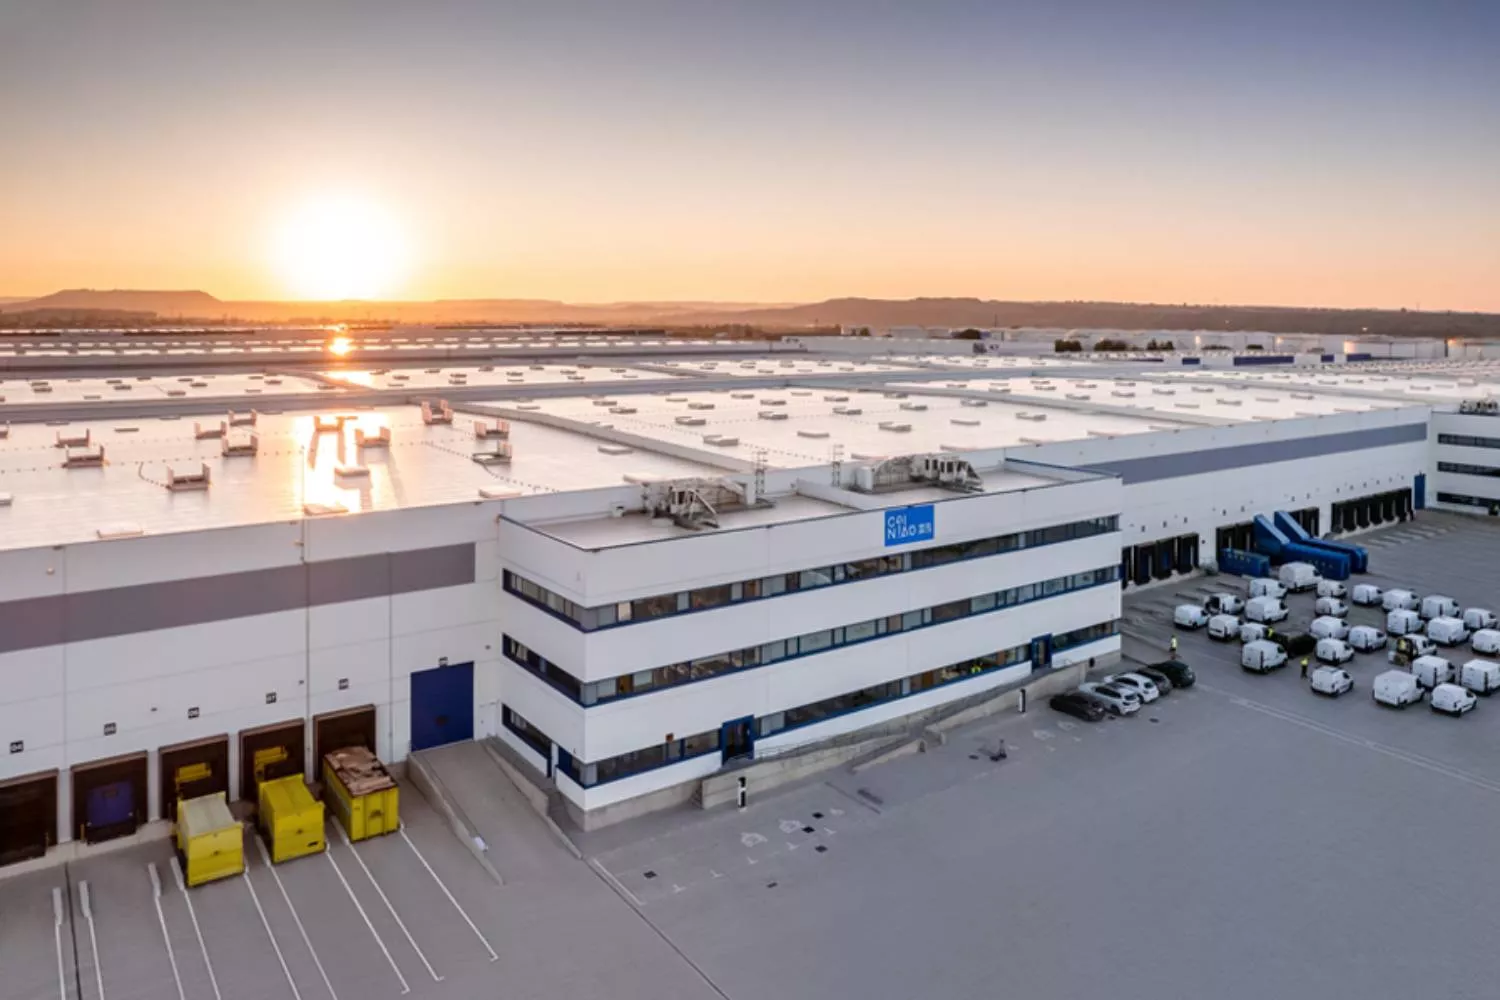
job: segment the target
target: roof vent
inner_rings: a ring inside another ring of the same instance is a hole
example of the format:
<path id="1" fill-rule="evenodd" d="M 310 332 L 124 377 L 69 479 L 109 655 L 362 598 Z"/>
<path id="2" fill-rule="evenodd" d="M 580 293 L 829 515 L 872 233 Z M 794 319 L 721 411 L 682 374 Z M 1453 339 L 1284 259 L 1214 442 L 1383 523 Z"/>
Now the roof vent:
<path id="1" fill-rule="evenodd" d="M 32 391 L 39 394 L 50 393 L 53 391 L 52 386 L 45 384 L 37 384 L 32 386 Z"/>
<path id="2" fill-rule="evenodd" d="M 637 408 L 629 406 L 612 406 L 608 412 L 618 415 L 628 415 L 638 413 Z"/>
<path id="3" fill-rule="evenodd" d="M 911 431 L 911 424 L 892 421 L 885 421 L 878 424 L 879 429 L 881 430 L 899 433 L 905 433 Z"/>
<path id="4" fill-rule="evenodd" d="M 522 492 L 518 490 L 490 487 L 480 487 L 478 491 L 480 497 L 484 499 L 496 500 L 497 499 L 507 499 L 521 496 Z"/>
<path id="5" fill-rule="evenodd" d="M 607 455 L 618 456 L 627 455 L 633 453 L 633 449 L 624 445 L 608 443 L 598 445 L 597 449 L 599 453 Z"/>
<path id="6" fill-rule="evenodd" d="M 797 433 L 799 437 L 811 439 L 822 439 L 827 438 L 831 435 L 828 431 L 819 429 L 799 429 Z"/>
<path id="7" fill-rule="evenodd" d="M 795 389 L 791 390 L 791 396 L 811 396 L 811 390 L 802 390 Z"/>
<path id="8" fill-rule="evenodd" d="M 1169 395 L 1175 395 L 1176 389 L 1162 388 L 1157 387 L 1152 389 L 1153 394 L 1166 396 Z"/>
<path id="9" fill-rule="evenodd" d="M 232 439 L 227 433 L 221 441 L 221 454 L 225 457 L 254 457 L 258 451 L 258 434 L 252 433 L 245 439 Z"/>
<path id="10" fill-rule="evenodd" d="M 63 468 L 75 468 L 102 467 L 105 463 L 105 452 L 103 444 L 89 447 L 66 447 L 63 464 Z"/>
<path id="11" fill-rule="evenodd" d="M 766 397 L 760 399 L 760 404 L 768 406 L 786 406 L 786 399 L 775 397 Z"/>
<path id="12" fill-rule="evenodd" d="M 1195 385 L 1191 387 L 1193 392 L 1202 393 L 1210 393 L 1214 392 L 1214 387 L 1210 386 L 1205 386 Z"/>
<path id="13" fill-rule="evenodd" d="M 847 402 L 849 397 L 846 395 L 824 395 L 824 401 L 833 402 Z"/>
<path id="14" fill-rule="evenodd" d="M 900 409 L 910 411 L 919 412 L 926 411 L 928 407 L 927 403 L 913 402 L 904 402 L 900 404 Z"/>
<path id="15" fill-rule="evenodd" d="M 145 532 L 141 525 L 129 522 L 118 522 L 100 526 L 97 530 L 97 537 L 102 540 L 122 539 L 142 536 Z"/>
<path id="16" fill-rule="evenodd" d="M 355 427 L 355 440 L 357 448 L 389 448 L 391 441 L 391 427 L 382 425 L 374 434 L 367 434 L 363 428 Z"/>
<path id="17" fill-rule="evenodd" d="M 885 392 L 883 394 L 885 398 L 892 399 L 905 399 L 908 397 L 908 393 L 902 392 Z"/>
<path id="18" fill-rule="evenodd" d="M 754 398 L 754 394 L 750 392 L 731 392 L 730 395 L 732 399 L 746 400 Z"/>
<path id="19" fill-rule="evenodd" d="M 314 517 L 348 513 L 348 508 L 342 505 L 309 502 L 303 505 L 304 516 Z"/>
<path id="20" fill-rule="evenodd" d="M 198 472 L 177 472 L 169 467 L 166 488 L 172 492 L 199 491 L 206 491 L 210 484 L 210 472 L 208 464 L 202 463 Z"/>
<path id="21" fill-rule="evenodd" d="M 980 425 L 980 420 L 972 418 L 951 418 L 950 423 L 954 425 L 971 427 Z"/>
<path id="22" fill-rule="evenodd" d="M 703 437 L 703 444 L 719 447 L 732 447 L 736 446 L 740 443 L 738 437 L 720 434 L 710 434 Z"/>
<path id="23" fill-rule="evenodd" d="M 451 425 L 453 421 L 453 411 L 447 400 L 438 400 L 436 410 L 429 401 L 424 400 L 421 404 L 421 413 L 423 422 L 428 425 L 441 424 Z"/>
<path id="24" fill-rule="evenodd" d="M 247 426 L 256 426 L 258 422 L 258 412 L 251 409 L 248 413 L 237 414 L 232 410 L 228 412 L 227 419 L 228 426 L 232 427 Z"/>
<path id="25" fill-rule="evenodd" d="M 702 426 L 706 424 L 706 419 L 702 417 L 690 416 L 685 415 L 676 417 L 674 422 L 678 425 L 683 426 Z"/>
<path id="26" fill-rule="evenodd" d="M 57 432 L 55 447 L 60 448 L 86 447 L 90 444 L 91 437 L 89 429 L 85 429 L 81 435 L 76 433 L 66 434 L 62 431 Z"/>
<path id="27" fill-rule="evenodd" d="M 978 399 L 960 399 L 960 405 L 964 407 L 977 408 L 987 407 L 988 404 L 986 400 Z"/>
<path id="28" fill-rule="evenodd" d="M 1047 420 L 1047 414 L 1043 413 L 1021 411 L 1016 414 L 1017 419 L 1035 422 L 1041 422 Z"/>
<path id="29" fill-rule="evenodd" d="M 687 397 L 681 396 L 675 396 L 669 395 L 665 397 L 667 402 L 676 403 L 680 403 L 687 402 Z"/>
<path id="30" fill-rule="evenodd" d="M 350 418 L 346 415 L 327 415 L 319 414 L 314 417 L 314 433 L 320 433 L 341 432 L 345 424 Z"/>
<path id="31" fill-rule="evenodd" d="M 129 384 L 124 383 L 114 384 L 113 389 L 117 391 L 130 391 L 133 387 Z"/>
<path id="32" fill-rule="evenodd" d="M 510 435 L 510 425 L 508 421 L 501 419 L 497 419 L 492 426 L 484 421 L 476 421 L 474 425 L 475 438 L 482 440 L 507 440 Z"/>
<path id="33" fill-rule="evenodd" d="M 988 391 L 997 393 L 1008 394 L 1012 392 L 1012 387 L 995 384 L 988 385 Z"/>
<path id="34" fill-rule="evenodd" d="M 838 406 L 833 408 L 832 412 L 837 415 L 854 416 L 862 415 L 862 408 L 845 406 Z"/>
<path id="35" fill-rule="evenodd" d="M 1088 401 L 1091 397 L 1087 394 L 1065 394 L 1065 399 L 1076 401 Z"/>
<path id="36" fill-rule="evenodd" d="M 758 412 L 758 418 L 765 420 L 787 420 L 789 415 L 785 412 L 769 410 L 762 410 Z"/>
<path id="37" fill-rule="evenodd" d="M 334 467 L 334 474 L 338 479 L 368 478 L 370 474 L 369 469 L 365 466 L 353 463 L 340 463 Z"/>
<path id="38" fill-rule="evenodd" d="M 1113 390 L 1111 394 L 1112 396 L 1126 398 L 1133 398 L 1137 394 L 1132 390 Z"/>
<path id="39" fill-rule="evenodd" d="M 1177 402 L 1173 404 L 1175 408 L 1194 409 L 1199 409 L 1199 404 L 1191 402 Z"/>
<path id="40" fill-rule="evenodd" d="M 512 460 L 513 455 L 511 443 L 507 441 L 495 441 L 488 450 L 474 452 L 471 457 L 474 462 L 483 465 L 509 464 Z"/>
<path id="41" fill-rule="evenodd" d="M 592 399 L 592 405 L 599 407 L 610 407 L 615 405 L 617 401 L 606 398 L 601 398 Z"/>
<path id="42" fill-rule="evenodd" d="M 715 409 L 716 404 L 709 402 L 690 402 L 687 407 L 691 410 L 711 410 Z"/>

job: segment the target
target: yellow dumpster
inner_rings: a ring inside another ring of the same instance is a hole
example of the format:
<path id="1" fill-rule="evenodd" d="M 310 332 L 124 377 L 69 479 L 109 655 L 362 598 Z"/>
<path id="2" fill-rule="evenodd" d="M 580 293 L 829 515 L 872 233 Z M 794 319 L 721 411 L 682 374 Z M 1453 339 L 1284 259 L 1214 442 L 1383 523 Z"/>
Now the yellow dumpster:
<path id="1" fill-rule="evenodd" d="M 277 863 L 324 851 L 324 805 L 313 798 L 300 773 L 261 782 L 258 787 L 258 810 L 260 827 L 270 845 L 273 862 Z"/>
<path id="2" fill-rule="evenodd" d="M 323 768 L 325 798 L 352 841 L 357 841 L 395 831 L 399 826 L 398 787 L 380 760 L 367 748 L 357 746 L 336 750 L 324 755 Z"/>
<path id="3" fill-rule="evenodd" d="M 224 793 L 220 792 L 196 798 L 176 801 L 176 841 L 184 866 L 187 883 L 192 886 L 241 873 L 244 867 L 242 826 L 230 813 Z"/>

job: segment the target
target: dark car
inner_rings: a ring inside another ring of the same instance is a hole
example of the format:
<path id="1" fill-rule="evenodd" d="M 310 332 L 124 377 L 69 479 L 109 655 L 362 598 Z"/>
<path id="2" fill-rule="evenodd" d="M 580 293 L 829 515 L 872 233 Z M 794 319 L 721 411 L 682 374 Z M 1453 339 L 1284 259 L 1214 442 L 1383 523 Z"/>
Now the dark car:
<path id="1" fill-rule="evenodd" d="M 1133 671 L 1151 680 L 1157 687 L 1160 694 L 1165 695 L 1171 692 L 1176 685 L 1167 674 L 1153 667 L 1139 667 Z"/>
<path id="2" fill-rule="evenodd" d="M 1149 669 L 1159 672 L 1167 676 L 1174 688 L 1184 688 L 1193 686 L 1196 679 L 1195 674 L 1191 667 L 1179 660 L 1175 659 L 1152 664 Z"/>
<path id="3" fill-rule="evenodd" d="M 1107 713 L 1101 705 L 1084 694 L 1077 692 L 1069 692 L 1052 696 L 1048 705 L 1054 710 L 1084 721 L 1095 722 L 1104 719 Z"/>
<path id="4" fill-rule="evenodd" d="M 1278 632 L 1270 639 L 1285 650 L 1289 656 L 1301 656 L 1311 654 L 1316 650 L 1318 638 L 1310 633 L 1284 633 Z"/>

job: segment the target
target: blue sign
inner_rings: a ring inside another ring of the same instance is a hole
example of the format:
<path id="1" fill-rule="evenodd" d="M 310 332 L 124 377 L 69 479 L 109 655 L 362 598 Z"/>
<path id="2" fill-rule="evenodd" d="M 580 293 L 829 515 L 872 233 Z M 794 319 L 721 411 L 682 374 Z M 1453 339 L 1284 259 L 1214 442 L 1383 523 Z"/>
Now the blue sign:
<path id="1" fill-rule="evenodd" d="M 928 504 L 885 511 L 885 546 L 889 547 L 930 540 L 935 537 L 935 524 L 934 505 Z"/>

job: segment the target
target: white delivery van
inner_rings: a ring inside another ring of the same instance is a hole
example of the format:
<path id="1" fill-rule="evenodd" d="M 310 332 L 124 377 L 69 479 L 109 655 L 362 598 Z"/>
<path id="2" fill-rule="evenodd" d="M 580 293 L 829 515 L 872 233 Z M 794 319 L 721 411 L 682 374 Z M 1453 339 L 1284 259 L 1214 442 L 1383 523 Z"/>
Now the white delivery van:
<path id="1" fill-rule="evenodd" d="M 1473 694 L 1460 685 L 1450 683 L 1446 683 L 1434 688 L 1430 698 L 1430 706 L 1432 711 L 1455 716 L 1460 716 L 1472 710 L 1477 704 L 1477 700 Z"/>
<path id="2" fill-rule="evenodd" d="M 1287 589 L 1277 580 L 1266 577 L 1250 579 L 1248 593 L 1251 598 L 1260 597 L 1269 597 L 1279 599 L 1286 595 Z"/>
<path id="3" fill-rule="evenodd" d="M 1420 617 L 1414 610 L 1406 609 L 1396 609 L 1388 612 L 1387 617 L 1386 631 L 1391 635 L 1398 636 L 1421 632 L 1422 626 Z"/>
<path id="4" fill-rule="evenodd" d="M 1209 617 L 1207 612 L 1202 608 L 1195 605 L 1177 605 L 1174 611 L 1174 625 L 1179 628 L 1186 629 L 1195 629 L 1200 628 L 1207 624 Z"/>
<path id="5" fill-rule="evenodd" d="M 1238 637 L 1241 622 L 1236 616 L 1228 614 L 1215 614 L 1208 620 L 1207 633 L 1209 638 L 1220 641 L 1231 641 Z"/>
<path id="6" fill-rule="evenodd" d="M 1205 600 L 1204 607 L 1212 614 L 1238 614 L 1243 608 L 1243 599 L 1234 594 L 1223 592 L 1214 592 Z"/>
<path id="7" fill-rule="evenodd" d="M 1310 563 L 1299 562 L 1284 563 L 1279 569 L 1278 580 L 1292 592 L 1300 592 L 1315 589 L 1320 578 L 1315 568 Z"/>
<path id="8" fill-rule="evenodd" d="M 1384 648 L 1388 642 L 1386 634 L 1377 628 L 1370 626 L 1360 625 L 1351 628 L 1347 641 L 1359 652 L 1368 652 Z"/>
<path id="9" fill-rule="evenodd" d="M 1354 656 L 1354 649 L 1346 642 L 1336 638 L 1322 638 L 1317 641 L 1315 648 L 1315 658 L 1320 662 L 1328 664 L 1339 664 L 1349 661 Z"/>
<path id="10" fill-rule="evenodd" d="M 1352 603 L 1362 606 L 1372 606 L 1382 604 L 1383 594 L 1381 588 L 1372 584 L 1358 584 L 1353 587 L 1351 595 Z"/>
<path id="11" fill-rule="evenodd" d="M 1385 590 L 1381 599 L 1381 606 L 1385 611 L 1400 610 L 1416 610 L 1418 606 L 1418 598 L 1410 591 L 1398 589 Z"/>
<path id="12" fill-rule="evenodd" d="M 1246 622 L 1240 626 L 1239 636 L 1241 643 L 1247 643 L 1265 639 L 1267 635 L 1267 626 L 1263 624 L 1254 622 Z"/>
<path id="13" fill-rule="evenodd" d="M 1496 629 L 1500 623 L 1497 619 L 1495 614 L 1488 609 L 1476 608 L 1465 609 L 1462 615 L 1462 619 L 1466 627 L 1473 631 L 1484 629 Z"/>
<path id="14" fill-rule="evenodd" d="M 1441 595 L 1430 595 L 1421 599 L 1419 610 L 1422 618 L 1428 620 L 1440 617 L 1459 617 L 1460 609 L 1456 601 L 1451 598 Z"/>
<path id="15" fill-rule="evenodd" d="M 1500 664 L 1489 660 L 1475 659 L 1464 663 L 1460 670 L 1459 681 L 1465 688 L 1477 694 L 1486 695 L 1500 688 Z"/>
<path id="16" fill-rule="evenodd" d="M 1309 633 L 1319 639 L 1330 638 L 1342 640 L 1348 636 L 1350 629 L 1349 623 L 1342 619 L 1330 616 L 1321 616 L 1313 620 L 1309 626 Z"/>
<path id="17" fill-rule="evenodd" d="M 1452 682 L 1455 673 L 1452 664 L 1446 659 L 1436 656 L 1421 656 L 1414 660 L 1409 669 L 1421 686 L 1430 690 L 1441 684 Z"/>
<path id="18" fill-rule="evenodd" d="M 1346 597 L 1348 592 L 1344 583 L 1334 580 L 1320 579 L 1317 585 L 1316 592 L 1319 597 L 1329 597 L 1342 598 Z"/>
<path id="19" fill-rule="evenodd" d="M 1246 603 L 1245 616 L 1248 621 L 1267 623 L 1273 623 L 1287 619 L 1288 611 L 1281 603 L 1279 599 L 1268 596 L 1251 597 Z"/>
<path id="20" fill-rule="evenodd" d="M 1491 654 L 1500 653 L 1500 630 L 1485 628 L 1474 632 L 1471 637 L 1471 644 L 1474 651 L 1478 653 Z"/>
<path id="21" fill-rule="evenodd" d="M 1440 616 L 1429 620 L 1426 627 L 1426 635 L 1437 644 L 1443 646 L 1453 646 L 1461 644 L 1469 639 L 1469 633 L 1460 619 L 1455 617 Z"/>
<path id="22" fill-rule="evenodd" d="M 1314 612 L 1318 615 L 1328 615 L 1338 617 L 1347 614 L 1349 605 L 1338 597 L 1318 597 L 1314 604 Z"/>
<path id="23" fill-rule="evenodd" d="M 1279 645 L 1267 640 L 1258 640 L 1246 644 L 1242 650 L 1242 668 L 1249 671 L 1265 673 L 1285 664 L 1287 658 L 1285 650 Z"/>
<path id="24" fill-rule="evenodd" d="M 1423 691 L 1412 674 L 1401 670 L 1389 670 L 1377 676 L 1372 684 L 1372 697 L 1378 703 L 1393 707 L 1401 708 L 1421 700 Z"/>
<path id="25" fill-rule="evenodd" d="M 1311 690 L 1316 693 L 1324 694 L 1335 697 L 1352 689 L 1353 681 L 1352 677 L 1347 671 L 1334 667 L 1323 666 L 1314 670 L 1311 676 L 1310 683 Z"/>

